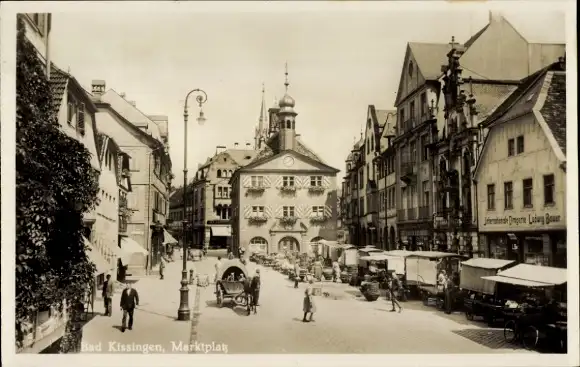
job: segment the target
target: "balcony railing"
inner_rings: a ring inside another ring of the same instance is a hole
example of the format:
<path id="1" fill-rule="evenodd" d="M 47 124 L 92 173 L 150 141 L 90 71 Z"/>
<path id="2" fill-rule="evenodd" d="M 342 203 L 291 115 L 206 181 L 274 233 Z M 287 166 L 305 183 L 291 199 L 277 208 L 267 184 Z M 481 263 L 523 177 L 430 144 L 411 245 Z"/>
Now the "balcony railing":
<path id="1" fill-rule="evenodd" d="M 431 215 L 430 216 L 429 206 L 421 206 L 423 207 L 419 207 L 419 219 L 430 219 Z"/>
<path id="2" fill-rule="evenodd" d="M 417 218 L 417 208 L 411 208 L 407 209 L 407 220 L 416 220 Z"/>
<path id="3" fill-rule="evenodd" d="M 406 213 L 405 209 L 401 209 L 397 210 L 397 220 L 400 221 L 405 221 L 406 219 Z"/>

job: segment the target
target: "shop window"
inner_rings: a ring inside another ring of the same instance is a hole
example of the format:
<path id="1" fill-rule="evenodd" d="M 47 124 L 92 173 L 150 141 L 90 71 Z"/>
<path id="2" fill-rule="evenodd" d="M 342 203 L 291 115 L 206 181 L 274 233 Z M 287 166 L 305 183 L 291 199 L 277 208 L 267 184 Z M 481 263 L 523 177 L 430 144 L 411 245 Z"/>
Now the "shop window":
<path id="1" fill-rule="evenodd" d="M 529 178 L 530 179 L 524 179 L 523 182 L 523 203 L 524 207 L 533 207 L 532 196 L 533 198 L 533 179 Z"/>
<path id="2" fill-rule="evenodd" d="M 550 205 L 554 204 L 554 190 L 555 192 L 554 175 L 552 174 L 548 175 L 543 176 L 544 182 L 544 204 L 546 205 Z"/>
<path id="3" fill-rule="evenodd" d="M 490 210 L 495 210 L 495 185 L 493 184 L 489 184 L 491 185 L 487 185 L 487 209 Z"/>
<path id="4" fill-rule="evenodd" d="M 545 266 L 549 265 L 549 255 L 544 253 L 544 241 L 543 237 L 530 236 L 526 236 L 524 239 L 524 249 L 525 263 L 529 264 Z"/>
<path id="5" fill-rule="evenodd" d="M 513 209 L 513 186 L 512 182 L 505 182 L 504 185 L 504 209 Z"/>

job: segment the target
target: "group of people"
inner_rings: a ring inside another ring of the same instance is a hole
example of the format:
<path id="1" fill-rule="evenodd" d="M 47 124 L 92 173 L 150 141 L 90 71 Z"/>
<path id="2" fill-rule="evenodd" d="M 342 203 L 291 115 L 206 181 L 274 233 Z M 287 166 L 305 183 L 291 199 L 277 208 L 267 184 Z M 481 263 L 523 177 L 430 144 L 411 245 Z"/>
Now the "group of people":
<path id="1" fill-rule="evenodd" d="M 126 286 L 121 295 L 120 306 L 122 313 L 122 322 L 121 331 L 124 333 L 126 329 L 133 330 L 134 314 L 134 310 L 139 304 L 139 296 L 137 290 L 133 288 L 130 282 L 126 282 Z M 104 301 L 105 311 L 105 316 L 112 317 L 112 300 L 115 290 L 115 283 L 111 279 L 111 275 L 108 274 L 103 285 L 102 296 Z"/>
<path id="2" fill-rule="evenodd" d="M 454 272 L 450 277 L 447 273 L 445 269 L 441 269 L 437 278 L 437 283 L 438 291 L 444 293 L 444 310 L 446 314 L 451 314 L 453 307 L 455 293 L 459 284 L 459 276 L 458 272 Z"/>

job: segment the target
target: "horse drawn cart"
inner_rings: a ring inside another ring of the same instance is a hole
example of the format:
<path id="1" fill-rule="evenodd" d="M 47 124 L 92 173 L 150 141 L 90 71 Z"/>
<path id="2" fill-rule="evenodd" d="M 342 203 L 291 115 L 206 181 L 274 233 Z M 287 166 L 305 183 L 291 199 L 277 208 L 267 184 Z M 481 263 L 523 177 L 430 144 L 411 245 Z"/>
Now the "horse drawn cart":
<path id="1" fill-rule="evenodd" d="M 216 287 L 215 291 L 217 306 L 222 307 L 225 300 L 230 298 L 234 305 L 235 306 L 239 306 L 246 307 L 249 315 L 250 311 L 249 295 L 244 291 L 244 280 L 248 278 L 248 273 L 244 264 L 238 259 L 232 259 L 224 261 L 217 276 Z"/>

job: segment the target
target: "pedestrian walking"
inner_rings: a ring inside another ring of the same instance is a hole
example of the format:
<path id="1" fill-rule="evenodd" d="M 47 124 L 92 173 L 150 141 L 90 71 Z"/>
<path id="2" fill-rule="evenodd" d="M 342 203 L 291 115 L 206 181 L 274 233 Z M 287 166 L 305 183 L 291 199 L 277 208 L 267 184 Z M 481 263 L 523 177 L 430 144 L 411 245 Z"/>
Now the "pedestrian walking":
<path id="1" fill-rule="evenodd" d="M 388 286 L 389 294 L 391 300 L 392 306 L 391 312 L 395 312 L 396 311 L 396 307 L 399 307 L 399 314 L 402 310 L 402 308 L 397 298 L 398 294 L 402 289 L 402 285 L 400 280 L 396 274 L 394 274 L 391 278 Z"/>
<path id="2" fill-rule="evenodd" d="M 298 288 L 300 277 L 300 266 L 297 258 L 295 261 L 294 270 L 294 288 Z"/>
<path id="3" fill-rule="evenodd" d="M 313 315 L 315 311 L 316 313 L 316 308 L 315 303 L 313 299 L 313 289 L 312 285 L 313 283 L 313 279 L 309 279 L 309 284 L 305 291 L 305 294 L 303 302 L 303 308 L 304 316 L 302 322 L 313 322 Z M 310 316 L 308 317 L 309 312 Z"/>
<path id="4" fill-rule="evenodd" d="M 128 317 L 128 329 L 132 330 L 133 326 L 134 316 L 134 312 L 135 308 L 139 305 L 139 298 L 137 290 L 132 287 L 131 283 L 127 283 L 125 288 L 121 296 L 120 306 L 122 311 L 123 311 L 121 331 L 124 332 L 126 328 L 127 324 L 127 315 Z"/>
<path id="5" fill-rule="evenodd" d="M 111 280 L 111 275 L 107 273 L 106 279 L 103 285 L 102 296 L 104 300 L 105 314 L 105 316 L 112 316 L 112 299 L 114 292 L 114 281 Z"/>
<path id="6" fill-rule="evenodd" d="M 166 261 L 160 252 L 160 265 L 159 269 L 160 279 L 163 280 L 164 278 L 164 270 L 166 265 Z"/>
<path id="7" fill-rule="evenodd" d="M 219 275 L 221 268 L 221 257 L 218 257 L 215 266 L 215 272 L 216 272 L 215 276 L 214 283 L 217 283 Z"/>
<path id="8" fill-rule="evenodd" d="M 337 283 L 340 278 L 341 271 L 340 270 L 340 266 L 338 262 L 339 261 L 334 261 L 333 264 L 333 281 Z"/>

